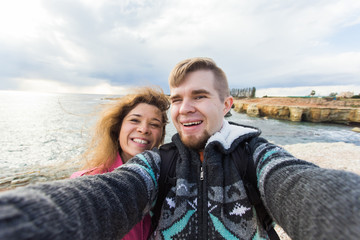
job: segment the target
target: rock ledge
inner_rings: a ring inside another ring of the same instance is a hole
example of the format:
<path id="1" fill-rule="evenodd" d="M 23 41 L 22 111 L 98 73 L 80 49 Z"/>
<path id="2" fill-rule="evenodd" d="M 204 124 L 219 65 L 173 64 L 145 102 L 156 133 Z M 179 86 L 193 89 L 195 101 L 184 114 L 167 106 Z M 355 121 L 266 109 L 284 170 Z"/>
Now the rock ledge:
<path id="1" fill-rule="evenodd" d="M 360 100 L 355 100 L 351 99 L 345 100 L 329 100 L 321 98 L 257 98 L 255 99 L 242 99 L 234 100 L 234 110 L 241 113 L 246 113 L 250 116 L 257 117 L 266 117 L 291 121 L 328 122 L 346 124 L 354 123 L 359 125 L 360 121 Z"/>

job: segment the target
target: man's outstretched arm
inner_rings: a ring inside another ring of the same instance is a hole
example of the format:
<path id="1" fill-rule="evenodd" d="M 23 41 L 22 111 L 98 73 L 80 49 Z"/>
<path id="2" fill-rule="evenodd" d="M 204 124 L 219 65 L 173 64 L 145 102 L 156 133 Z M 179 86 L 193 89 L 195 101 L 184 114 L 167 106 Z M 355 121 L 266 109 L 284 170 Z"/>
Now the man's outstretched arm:
<path id="1" fill-rule="evenodd" d="M 148 152 L 142 155 L 138 155 L 121 167 L 110 173 L 36 185 L 5 192 L 0 195 L 0 239 L 62 239 L 66 240 L 73 239 L 119 239 L 127 233 L 149 210 L 152 202 L 156 197 L 157 187 L 157 177 L 159 169 L 159 155 Z"/>
<path id="2" fill-rule="evenodd" d="M 293 240 L 308 239 L 360 239 L 360 176 L 349 172 L 320 168 L 310 163 L 297 159 L 283 149 L 272 144 L 259 141 L 261 142 L 257 144 L 253 144 L 254 150 L 254 159 L 257 165 L 258 185 L 265 205 L 274 219 L 288 234 Z"/>

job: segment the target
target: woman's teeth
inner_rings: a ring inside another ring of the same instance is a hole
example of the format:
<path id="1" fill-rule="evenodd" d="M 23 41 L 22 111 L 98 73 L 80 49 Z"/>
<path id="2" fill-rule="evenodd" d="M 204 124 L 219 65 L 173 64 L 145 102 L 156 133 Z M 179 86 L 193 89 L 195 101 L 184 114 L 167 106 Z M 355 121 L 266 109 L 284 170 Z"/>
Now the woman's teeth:
<path id="1" fill-rule="evenodd" d="M 134 142 L 142 144 L 148 144 L 149 142 L 145 140 L 141 139 L 133 139 Z"/>

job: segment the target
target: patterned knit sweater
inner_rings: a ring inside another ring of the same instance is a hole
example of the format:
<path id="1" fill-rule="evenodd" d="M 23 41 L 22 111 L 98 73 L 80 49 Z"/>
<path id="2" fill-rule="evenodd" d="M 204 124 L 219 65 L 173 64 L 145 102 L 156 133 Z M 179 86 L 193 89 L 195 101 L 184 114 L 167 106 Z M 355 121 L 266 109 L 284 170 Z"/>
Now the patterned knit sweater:
<path id="1" fill-rule="evenodd" d="M 259 132 L 253 128 L 231 125 L 224 121 L 223 128 L 209 139 L 204 152 L 204 162 L 200 162 L 198 153 L 183 146 L 176 134 L 173 138 L 181 157 L 177 163 L 177 184 L 169 193 L 164 203 L 158 227 L 152 237 L 158 239 L 262 239 L 266 238 L 263 230 L 258 226 L 255 214 L 249 203 L 242 182 L 227 155 L 242 141 L 249 140 L 254 162 L 257 167 L 258 185 L 264 204 L 275 221 L 282 226 L 292 239 L 360 239 L 360 176 L 348 172 L 325 169 L 295 158 L 281 148 L 258 137 Z M 160 160 L 157 150 L 143 152 L 111 173 L 31 186 L 0 194 L 0 239 L 115 239 L 123 236 L 149 211 L 156 200 L 158 188 L 159 164 Z"/>

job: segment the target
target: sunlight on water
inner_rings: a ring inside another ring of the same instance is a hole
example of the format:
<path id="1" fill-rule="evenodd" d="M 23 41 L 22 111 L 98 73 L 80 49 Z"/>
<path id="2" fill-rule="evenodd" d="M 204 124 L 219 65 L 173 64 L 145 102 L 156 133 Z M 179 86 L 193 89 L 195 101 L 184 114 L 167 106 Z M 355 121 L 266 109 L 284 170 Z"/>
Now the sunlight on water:
<path id="1" fill-rule="evenodd" d="M 99 97 L 83 95 L 68 95 L 10 92 L 0 92 L 0 110 L 1 114 L 0 123 L 0 130 L 2 136 L 0 140 L 0 167 L 3 171 L 7 168 L 23 168 L 32 165 L 43 165 L 56 163 L 71 159 L 79 155 L 83 149 L 87 139 L 89 125 L 93 123 L 94 117 L 90 114 L 99 103 Z"/>

